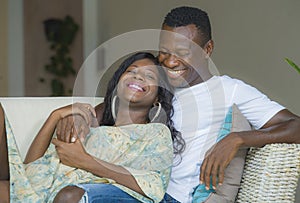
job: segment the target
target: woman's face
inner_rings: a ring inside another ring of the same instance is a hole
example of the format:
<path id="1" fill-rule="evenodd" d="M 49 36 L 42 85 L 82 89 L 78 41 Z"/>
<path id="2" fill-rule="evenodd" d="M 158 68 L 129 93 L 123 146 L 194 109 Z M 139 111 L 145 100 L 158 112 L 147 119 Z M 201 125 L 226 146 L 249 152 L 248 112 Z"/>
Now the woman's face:
<path id="1" fill-rule="evenodd" d="M 158 85 L 159 77 L 158 70 L 156 66 L 151 60 L 147 59 L 143 59 L 135 61 L 131 64 L 121 76 L 119 81 L 117 90 L 119 99 L 127 102 L 131 102 L 131 104 L 139 105 L 140 106 L 151 107 L 156 100 L 158 91 Z"/>

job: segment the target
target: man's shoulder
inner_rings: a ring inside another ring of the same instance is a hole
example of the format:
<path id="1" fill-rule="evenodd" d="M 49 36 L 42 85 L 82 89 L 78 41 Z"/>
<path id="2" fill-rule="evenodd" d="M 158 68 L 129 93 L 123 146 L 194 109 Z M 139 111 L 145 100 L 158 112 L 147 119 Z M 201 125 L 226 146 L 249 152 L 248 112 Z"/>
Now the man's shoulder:
<path id="1" fill-rule="evenodd" d="M 253 86 L 247 83 L 240 79 L 231 77 L 227 75 L 220 75 L 222 76 L 217 76 L 222 82 L 223 85 L 226 89 L 226 87 L 230 87 L 230 88 L 234 86 L 251 87 L 253 88 Z"/>
<path id="2" fill-rule="evenodd" d="M 219 76 L 215 76 L 218 77 L 223 81 L 233 83 L 246 83 L 240 79 L 236 78 L 226 75 L 221 75 Z"/>

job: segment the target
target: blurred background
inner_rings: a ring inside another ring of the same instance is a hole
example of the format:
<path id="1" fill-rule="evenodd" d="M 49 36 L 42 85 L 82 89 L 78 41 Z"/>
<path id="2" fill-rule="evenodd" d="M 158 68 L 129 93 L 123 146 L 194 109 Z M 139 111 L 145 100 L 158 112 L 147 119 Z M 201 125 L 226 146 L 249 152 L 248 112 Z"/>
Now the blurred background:
<path id="1" fill-rule="evenodd" d="M 78 72 L 84 61 L 97 47 L 116 36 L 128 32 L 141 29 L 159 29 L 164 17 L 172 8 L 183 5 L 188 5 L 198 7 L 208 12 L 211 22 L 215 47 L 212 58 L 220 74 L 226 74 L 241 79 L 254 86 L 294 112 L 300 115 L 300 75 L 285 62 L 286 57 L 292 59 L 296 64 L 300 65 L 300 42 L 299 38 L 300 28 L 300 1 L 296 0 L 254 0 L 250 1 L 242 0 L 213 1 L 207 0 L 166 0 L 162 1 L 130 0 L 123 1 L 111 0 L 42 0 L 0 0 L 0 96 L 53 96 L 72 95 L 72 89 Z M 83 74 L 79 88 L 82 95 L 93 96 L 89 94 L 87 81 L 91 79 L 87 74 Z M 98 66 L 104 66 L 109 56 L 103 48 Z M 105 84 L 99 88 L 105 90 Z M 100 97 L 104 91 L 99 91 Z"/>

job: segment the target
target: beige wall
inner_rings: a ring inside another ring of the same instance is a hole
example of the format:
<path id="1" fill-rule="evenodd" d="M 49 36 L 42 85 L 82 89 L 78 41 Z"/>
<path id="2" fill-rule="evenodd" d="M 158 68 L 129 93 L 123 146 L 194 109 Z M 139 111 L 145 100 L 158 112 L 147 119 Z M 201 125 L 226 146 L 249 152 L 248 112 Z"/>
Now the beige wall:
<path id="1" fill-rule="evenodd" d="M 7 34 L 8 30 L 7 21 L 8 21 L 7 14 L 7 9 L 8 5 L 7 0 L 0 0 L 0 28 L 1 26 L 0 33 L 0 96 L 7 96 L 8 87 L 7 86 L 7 73 L 8 57 L 8 53 Z"/>
<path id="2" fill-rule="evenodd" d="M 258 0 L 246 1 L 235 0 L 221 1 L 199 0 L 154 0 L 150 1 L 144 0 L 129 0 L 125 1 L 113 0 L 102 0 L 94 4 L 99 7 L 86 10 L 84 16 L 97 12 L 94 17 L 98 18 L 97 22 L 90 22 L 93 28 L 92 33 L 96 30 L 99 34 L 99 39 L 94 38 L 94 45 L 89 35 L 84 36 L 85 45 L 88 52 L 101 43 L 119 34 L 137 29 L 152 28 L 159 28 L 166 13 L 172 8 L 179 5 L 190 5 L 202 8 L 208 12 L 212 23 L 213 32 L 213 36 L 215 43 L 215 49 L 212 58 L 221 73 L 240 78 L 248 83 L 252 84 L 275 100 L 278 101 L 296 113 L 300 115 L 300 104 L 299 106 L 300 94 L 298 88 L 300 85 L 300 76 L 284 62 L 284 57 L 289 57 L 300 65 L 300 41 L 298 36 L 300 32 L 299 20 L 300 18 L 300 1 L 294 0 L 266 0 L 262 1 Z M 5 43 L 5 37 L 2 37 L 5 29 L 1 29 L 1 42 L 0 57 L 3 58 L 6 49 L 2 49 Z M 4 15 L 7 0 L 1 0 L 1 10 L 0 15 Z M 35 67 L 44 65 L 44 62 L 39 64 L 33 64 Z M 1 24 L 6 23 L 3 17 L 0 20 Z M 17 33 L 9 33 L 13 37 Z M 84 32 L 91 32 L 90 28 Z M 1 72 L 3 72 L 3 65 L 1 65 Z M 5 59 L 0 61 L 5 64 Z M 33 41 L 32 44 L 37 43 Z"/>
<path id="3" fill-rule="evenodd" d="M 151 28 L 159 28 L 165 15 L 170 9 L 179 5 L 190 5 L 202 8 L 207 11 L 210 17 L 212 25 L 213 36 L 215 43 L 215 49 L 212 58 L 218 69 L 221 74 L 225 74 L 242 79 L 246 82 L 252 84 L 273 99 L 286 106 L 294 112 L 300 115 L 300 93 L 299 89 L 300 83 L 300 75 L 286 64 L 283 58 L 288 57 L 300 65 L 300 42 L 299 38 L 300 28 L 299 24 L 300 14 L 300 1 L 292 0 L 266 0 L 262 1 L 258 0 L 248 1 L 231 0 L 225 1 L 196 0 L 192 1 L 156 0 L 150 1 L 130 0 L 126 1 L 110 0 L 102 0 L 99 9 L 100 17 L 99 29 L 101 33 L 101 41 L 103 42 L 122 33 L 138 29 Z"/>
<path id="4" fill-rule="evenodd" d="M 25 74 L 25 96 L 47 96 L 51 95 L 50 82 L 51 75 L 45 71 L 45 65 L 49 64 L 50 58 L 54 53 L 50 49 L 50 44 L 46 39 L 44 28 L 43 21 L 47 19 L 54 18 L 64 19 L 66 15 L 70 15 L 79 26 L 79 29 L 73 42 L 69 48 L 73 62 L 73 66 L 75 70 L 79 69 L 82 63 L 83 59 L 82 34 L 82 0 L 66 0 L 62 1 L 58 0 L 45 1 L 35 0 L 27 0 L 24 6 L 24 52 Z M 73 85 L 76 77 L 71 76 L 64 80 L 65 88 L 68 89 L 73 89 Z M 46 79 L 46 83 L 42 83 L 38 80 L 42 77 Z"/>

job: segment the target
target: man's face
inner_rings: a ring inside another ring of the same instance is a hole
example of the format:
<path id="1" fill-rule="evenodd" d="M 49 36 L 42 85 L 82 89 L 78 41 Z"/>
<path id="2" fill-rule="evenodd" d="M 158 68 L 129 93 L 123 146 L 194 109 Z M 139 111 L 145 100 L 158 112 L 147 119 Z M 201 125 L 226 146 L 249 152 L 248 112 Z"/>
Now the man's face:
<path id="1" fill-rule="evenodd" d="M 207 51 L 202 49 L 200 46 L 202 42 L 201 37 L 195 25 L 191 24 L 186 26 L 177 27 L 173 28 L 163 24 L 160 40 L 159 49 L 160 50 L 158 58 L 162 66 L 167 68 L 167 73 L 170 83 L 175 87 L 187 87 L 195 85 L 200 83 L 204 81 L 202 73 L 206 75 L 207 69 L 207 59 L 211 53 L 207 53 Z"/>

